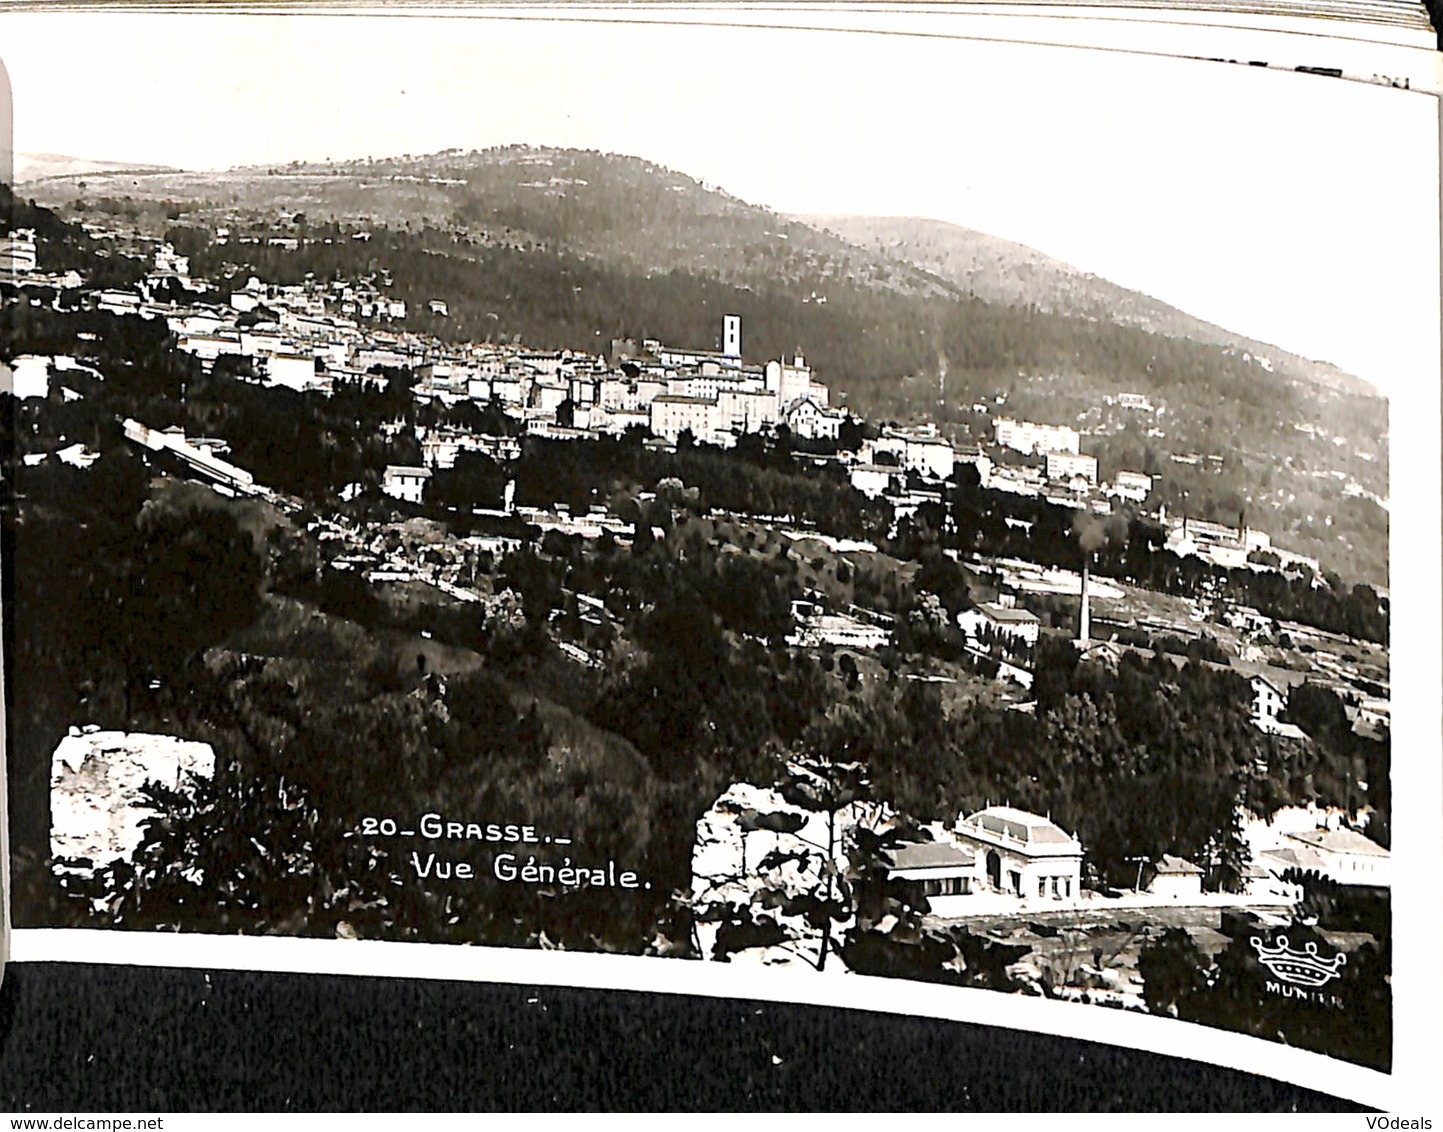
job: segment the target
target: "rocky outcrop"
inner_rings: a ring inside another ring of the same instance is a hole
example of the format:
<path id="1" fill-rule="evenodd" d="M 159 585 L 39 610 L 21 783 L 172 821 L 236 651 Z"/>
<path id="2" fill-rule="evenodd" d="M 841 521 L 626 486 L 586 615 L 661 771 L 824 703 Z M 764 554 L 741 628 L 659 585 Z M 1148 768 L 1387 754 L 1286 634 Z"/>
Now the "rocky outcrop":
<path id="1" fill-rule="evenodd" d="M 51 756 L 51 854 L 56 872 L 87 876 L 119 860 L 130 860 L 142 842 L 145 822 L 156 815 L 144 788 L 151 783 L 182 792 L 193 789 L 198 780 L 213 778 L 216 758 L 211 745 L 164 735 L 72 728 Z"/>

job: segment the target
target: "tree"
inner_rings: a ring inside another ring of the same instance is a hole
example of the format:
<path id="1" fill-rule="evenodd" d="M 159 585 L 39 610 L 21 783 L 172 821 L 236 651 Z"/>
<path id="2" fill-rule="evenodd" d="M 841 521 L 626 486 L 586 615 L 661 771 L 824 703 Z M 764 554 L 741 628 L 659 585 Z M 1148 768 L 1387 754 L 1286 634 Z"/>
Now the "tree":
<path id="1" fill-rule="evenodd" d="M 839 427 L 838 441 L 837 445 L 840 450 L 850 452 L 858 451 L 866 437 L 862 420 L 849 412 Z"/>
<path id="2" fill-rule="evenodd" d="M 921 568 L 918 572 L 915 581 L 917 588 L 934 594 L 938 597 L 952 619 L 973 606 L 966 574 L 955 560 L 943 553 L 934 545 L 925 549 L 921 556 Z"/>
<path id="3" fill-rule="evenodd" d="M 834 721 L 825 719 L 807 730 L 797 748 L 785 761 L 786 776 L 778 787 L 783 799 L 803 809 L 826 814 L 826 843 L 817 846 L 821 854 L 821 891 L 804 904 L 808 922 L 821 934 L 816 969 L 824 971 L 829 953 L 835 945 L 832 926 L 850 920 L 855 912 L 850 884 L 839 863 L 842 845 L 838 814 L 872 800 L 866 764 L 856 757 L 861 721 L 849 713 Z M 883 815 L 880 809 L 872 815 L 874 821 Z M 854 823 L 859 815 L 850 814 Z"/>
<path id="4" fill-rule="evenodd" d="M 134 665 L 146 673 L 166 677 L 180 670 L 197 652 L 251 622 L 259 611 L 264 567 L 251 535 L 240 529 L 228 510 L 191 505 L 173 509 L 158 503 L 146 504 L 137 520 L 135 538 L 120 548 L 119 567 L 128 584 L 117 609 L 118 635 Z"/>
<path id="5" fill-rule="evenodd" d="M 1242 814 L 1235 808 L 1231 821 L 1222 837 L 1213 878 L 1214 886 L 1221 891 L 1235 893 L 1243 891 L 1246 885 L 1246 871 L 1251 859 L 1251 850 L 1244 835 Z"/>
<path id="6" fill-rule="evenodd" d="M 467 510 L 476 507 L 496 509 L 502 504 L 509 473 L 486 453 L 472 451 L 458 452 L 453 468 L 437 469 L 428 483 L 426 494 L 428 502 L 434 502 Z"/>
<path id="7" fill-rule="evenodd" d="M 1183 928 L 1170 927 L 1160 936 L 1144 945 L 1138 957 L 1138 972 L 1143 981 L 1143 998 L 1150 1012 L 1177 1017 L 1193 1010 L 1193 1000 L 1207 988 L 1208 961 L 1190 935 Z"/>
<path id="8" fill-rule="evenodd" d="M 703 901 L 694 908 L 701 921 L 718 924 L 713 958 L 725 959 L 731 953 L 753 947 L 782 947 L 822 971 L 841 942 L 838 932 L 856 921 L 854 883 L 869 871 L 861 856 L 870 847 L 873 859 L 891 821 L 891 808 L 869 801 L 861 764 L 842 761 L 814 747 L 815 733 L 782 759 L 776 793 L 743 784 L 733 787 L 712 812 L 717 816 L 705 824 L 717 839 L 714 848 L 736 843 L 714 833 L 719 826 L 732 825 L 742 842 L 732 870 L 707 876 Z M 736 810 L 740 797 L 764 801 L 740 811 Z M 760 849 L 754 841 L 759 836 L 769 839 Z"/>
<path id="9" fill-rule="evenodd" d="M 1311 949 L 1323 960 L 1335 960 L 1340 949 L 1313 927 L 1297 921 L 1282 929 L 1266 929 L 1245 915 L 1224 918 L 1223 930 L 1233 938 L 1210 965 L 1198 965 L 1198 953 L 1165 936 L 1158 947 L 1144 950 L 1148 972 L 1155 983 L 1148 1000 L 1182 1019 L 1280 1041 L 1387 1071 L 1391 1062 L 1391 937 L 1361 943 L 1336 965 L 1337 975 L 1315 991 L 1281 979 L 1260 961 L 1266 953 L 1286 949 L 1299 956 Z"/>

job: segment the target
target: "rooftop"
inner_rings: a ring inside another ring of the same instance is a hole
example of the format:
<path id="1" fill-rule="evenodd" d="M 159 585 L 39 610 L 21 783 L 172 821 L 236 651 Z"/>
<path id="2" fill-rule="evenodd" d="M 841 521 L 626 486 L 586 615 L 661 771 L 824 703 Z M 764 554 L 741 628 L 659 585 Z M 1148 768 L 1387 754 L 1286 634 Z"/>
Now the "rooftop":
<path id="1" fill-rule="evenodd" d="M 1290 868 L 1326 874 L 1328 870 L 1326 862 L 1315 852 L 1301 845 L 1296 848 L 1284 848 L 1265 851 L 1259 855 L 1259 863 L 1275 872 L 1281 872 Z"/>
<path id="2" fill-rule="evenodd" d="M 654 398 L 652 403 L 688 404 L 713 406 L 717 405 L 717 398 L 713 398 L 668 394 L 663 394 Z"/>
<path id="3" fill-rule="evenodd" d="M 1254 661 L 1248 661 L 1235 657 L 1230 657 L 1228 666 L 1250 679 L 1261 678 L 1270 684 L 1281 693 L 1307 680 L 1308 672 L 1297 672 Z"/>
<path id="4" fill-rule="evenodd" d="M 1273 721 L 1264 728 L 1268 733 L 1280 737 L 1300 741 L 1305 741 L 1309 738 L 1306 733 L 1295 724 Z"/>
<path id="5" fill-rule="evenodd" d="M 1018 841 L 1036 848 L 1049 847 L 1053 849 L 1074 848 L 1080 853 L 1082 847 L 1075 839 L 1046 817 L 1004 805 L 987 807 L 967 817 L 965 823 L 988 833 Z"/>
<path id="6" fill-rule="evenodd" d="M 1024 608 L 1006 607 L 992 603 L 982 603 L 977 608 L 993 621 L 1028 624 L 1033 623 L 1040 623 L 1038 617 Z"/>
<path id="7" fill-rule="evenodd" d="M 928 842 L 900 844 L 890 852 L 893 871 L 951 867 L 969 868 L 975 863 L 975 854 L 949 841 Z"/>
<path id="8" fill-rule="evenodd" d="M 1336 853 L 1347 853 L 1381 857 L 1389 857 L 1389 851 L 1362 834 L 1349 829 L 1321 829 L 1298 833 L 1289 833 L 1288 837 L 1315 849 Z"/>

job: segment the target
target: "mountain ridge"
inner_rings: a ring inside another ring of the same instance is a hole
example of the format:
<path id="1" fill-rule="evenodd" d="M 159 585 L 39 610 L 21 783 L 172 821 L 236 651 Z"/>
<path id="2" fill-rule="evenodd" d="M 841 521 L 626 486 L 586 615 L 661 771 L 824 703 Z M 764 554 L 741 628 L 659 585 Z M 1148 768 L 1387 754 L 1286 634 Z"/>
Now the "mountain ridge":
<path id="1" fill-rule="evenodd" d="M 951 222 L 912 216 L 861 216 L 824 214 L 793 217 L 874 251 L 884 251 L 948 281 L 985 300 L 1010 305 L 1034 305 L 1047 312 L 1088 318 L 1103 317 L 1151 332 L 1244 351 L 1260 357 L 1298 379 L 1362 396 L 1385 396 L 1375 385 L 1329 362 L 1308 357 L 1227 329 L 1139 291 L 1020 243 Z"/>

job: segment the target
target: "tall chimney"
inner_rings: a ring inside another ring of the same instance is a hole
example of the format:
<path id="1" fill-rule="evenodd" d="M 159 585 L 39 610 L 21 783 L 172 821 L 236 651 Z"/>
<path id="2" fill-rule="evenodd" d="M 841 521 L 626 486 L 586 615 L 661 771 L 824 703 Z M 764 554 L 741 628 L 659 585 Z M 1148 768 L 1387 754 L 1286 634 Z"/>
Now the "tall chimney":
<path id="1" fill-rule="evenodd" d="M 1078 640 L 1082 643 L 1087 643 L 1090 638 L 1090 614 L 1088 588 L 1088 558 L 1084 557 L 1081 581 L 1081 607 Z"/>

